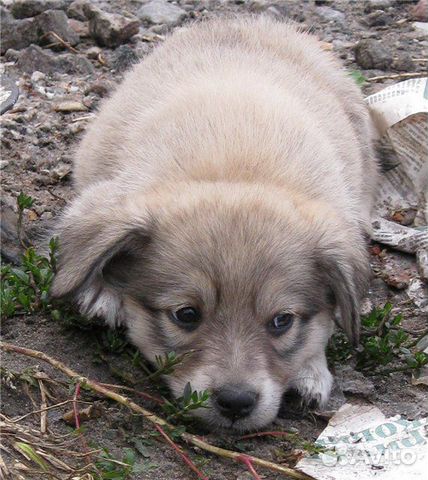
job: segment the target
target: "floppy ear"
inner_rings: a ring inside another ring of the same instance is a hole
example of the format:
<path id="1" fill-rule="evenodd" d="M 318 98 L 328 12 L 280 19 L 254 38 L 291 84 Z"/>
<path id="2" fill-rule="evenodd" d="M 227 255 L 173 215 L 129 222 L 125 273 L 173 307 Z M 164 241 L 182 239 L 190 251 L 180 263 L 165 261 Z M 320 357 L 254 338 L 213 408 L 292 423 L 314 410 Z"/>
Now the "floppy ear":
<path id="1" fill-rule="evenodd" d="M 336 303 L 340 310 L 340 318 L 339 323 L 354 346 L 358 346 L 360 330 L 360 306 L 361 300 L 367 289 L 369 282 L 370 270 L 367 255 L 357 246 L 350 245 L 344 246 L 336 245 L 333 247 L 322 248 L 318 259 L 323 276 L 333 293 Z"/>
<path id="2" fill-rule="evenodd" d="M 59 254 L 56 273 L 50 293 L 53 298 L 70 297 L 75 299 L 82 314 L 91 317 L 97 316 L 102 317 L 112 326 L 123 323 L 121 290 L 115 280 L 115 271 L 120 278 L 121 270 L 118 264 L 121 258 L 129 262 L 129 256 L 142 249 L 149 240 L 149 218 L 142 197 L 134 193 L 132 197 L 115 193 L 109 182 L 104 182 L 87 190 L 74 201 L 63 217 L 58 230 L 59 240 Z M 117 268 L 110 268 L 113 264 Z"/>

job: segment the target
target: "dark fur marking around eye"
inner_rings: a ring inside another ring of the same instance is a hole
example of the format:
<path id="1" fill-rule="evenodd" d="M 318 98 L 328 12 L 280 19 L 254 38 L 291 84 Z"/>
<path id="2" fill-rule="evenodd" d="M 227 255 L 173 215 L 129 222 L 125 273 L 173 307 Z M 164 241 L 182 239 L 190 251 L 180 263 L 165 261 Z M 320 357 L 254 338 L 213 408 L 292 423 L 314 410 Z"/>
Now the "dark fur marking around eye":
<path id="1" fill-rule="evenodd" d="M 305 345 L 308 338 L 308 326 L 307 324 L 313 316 L 306 316 L 303 318 L 301 317 L 299 323 L 298 321 L 295 327 L 297 330 L 293 344 L 285 348 L 280 351 L 276 350 L 277 354 L 282 358 L 286 358 L 288 359 L 299 352 L 300 349 Z"/>
<path id="2" fill-rule="evenodd" d="M 155 306 L 144 296 L 137 296 L 136 300 L 137 300 L 140 305 L 146 310 L 153 315 L 157 317 L 163 312 L 163 310 Z"/>

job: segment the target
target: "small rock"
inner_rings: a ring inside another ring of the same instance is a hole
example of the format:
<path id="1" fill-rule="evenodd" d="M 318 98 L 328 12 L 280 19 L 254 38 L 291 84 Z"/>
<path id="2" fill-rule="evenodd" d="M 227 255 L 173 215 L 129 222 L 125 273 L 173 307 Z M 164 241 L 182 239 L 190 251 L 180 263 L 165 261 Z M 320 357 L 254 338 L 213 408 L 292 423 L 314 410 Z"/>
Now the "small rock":
<path id="1" fill-rule="evenodd" d="M 40 82 L 42 80 L 46 79 L 46 74 L 45 74 L 42 72 L 38 71 L 34 71 L 31 76 L 31 81 L 34 83 Z"/>
<path id="2" fill-rule="evenodd" d="M 47 10 L 60 10 L 65 8 L 70 1 L 64 0 L 16 0 L 11 4 L 11 9 L 12 13 L 15 18 L 22 18 L 33 17 Z"/>
<path id="3" fill-rule="evenodd" d="M 316 9 L 316 13 L 324 19 L 324 20 L 338 22 L 343 22 L 345 19 L 345 14 L 328 6 L 321 6 Z"/>
<path id="4" fill-rule="evenodd" d="M 73 46 L 79 42 L 79 36 L 68 24 L 68 20 L 66 14 L 61 10 L 46 10 L 46 11 L 37 16 L 34 20 L 38 30 L 38 34 L 42 44 L 56 43 L 60 46 L 63 47 L 58 41 L 58 40 L 54 35 L 50 35 L 49 32 L 53 32 L 61 38 L 65 42 Z"/>
<path id="5" fill-rule="evenodd" d="M 38 38 L 33 19 L 16 20 L 2 7 L 0 11 L 1 13 L 1 52 L 2 56 L 8 49 L 14 49 L 19 50 L 37 42 Z"/>
<path id="6" fill-rule="evenodd" d="M 166 24 L 170 26 L 177 25 L 180 21 L 184 19 L 186 15 L 186 11 L 176 5 L 169 3 L 165 0 L 151 0 L 140 8 L 137 14 L 140 19 L 155 24 Z"/>
<path id="7" fill-rule="evenodd" d="M 60 181 L 64 179 L 69 176 L 72 170 L 71 165 L 66 164 L 62 163 L 60 163 L 51 171 L 51 175 L 54 180 Z"/>
<path id="8" fill-rule="evenodd" d="M 94 94 L 100 97 L 105 97 L 108 93 L 112 91 L 113 87 L 113 83 L 107 80 L 98 79 L 98 80 L 91 84 L 89 86 L 84 92 L 85 96 L 86 95 Z"/>
<path id="9" fill-rule="evenodd" d="M 391 52 L 378 41 L 370 39 L 363 39 L 355 47 L 355 60 L 358 65 L 365 69 L 373 69 L 388 70 L 392 64 L 393 58 Z"/>
<path id="10" fill-rule="evenodd" d="M 388 9 L 391 5 L 391 0 L 366 0 L 364 4 L 364 11 L 365 13 L 369 13 L 376 10 L 383 10 Z"/>
<path id="11" fill-rule="evenodd" d="M 84 56 L 69 53 L 61 54 L 54 54 L 41 48 L 36 45 L 31 45 L 19 53 L 16 63 L 16 67 L 22 71 L 31 74 L 37 70 L 49 75 L 59 72 L 60 73 L 87 75 L 93 73 L 94 69 L 91 63 Z"/>
<path id="12" fill-rule="evenodd" d="M 397 271 L 394 267 L 385 266 L 381 273 L 382 278 L 386 284 L 390 286 L 399 290 L 406 289 L 409 285 L 411 278 L 412 278 L 409 272 L 405 271 Z"/>
<path id="13" fill-rule="evenodd" d="M 401 52 L 394 60 L 392 64 L 392 69 L 397 71 L 401 71 L 408 72 L 413 71 L 414 67 L 414 63 L 412 58 L 411 55 L 405 52 Z"/>
<path id="14" fill-rule="evenodd" d="M 139 58 L 132 48 L 127 45 L 123 45 L 118 47 L 115 53 L 112 64 L 113 69 L 117 72 L 121 73 L 129 69 L 135 64 L 139 62 Z"/>
<path id="15" fill-rule="evenodd" d="M 89 27 L 88 22 L 81 21 L 74 19 L 69 19 L 68 22 L 70 28 L 81 38 L 86 38 L 90 36 L 89 31 Z"/>
<path id="16" fill-rule="evenodd" d="M 84 9 L 85 5 L 89 5 L 90 4 L 90 0 L 75 0 L 68 7 L 66 12 L 68 17 L 74 19 L 81 21 L 83 21 L 87 20 L 86 13 L 85 15 Z"/>
<path id="17" fill-rule="evenodd" d="M 367 15 L 366 20 L 367 25 L 372 27 L 377 26 L 383 26 L 389 23 L 391 19 L 391 17 L 381 10 L 376 10 L 371 13 Z"/>
<path id="18" fill-rule="evenodd" d="M 91 5 L 84 5 L 84 11 L 89 21 L 89 30 L 90 34 L 97 42 L 101 46 L 105 46 L 113 48 L 120 45 L 139 32 L 139 22 L 137 18 L 133 17 L 126 17 L 122 15 L 107 13 Z"/>
<path id="19" fill-rule="evenodd" d="M 102 52 L 102 50 L 101 48 L 97 46 L 92 46 L 94 47 L 90 47 L 86 52 L 86 55 L 88 58 L 96 60 Z"/>
<path id="20" fill-rule="evenodd" d="M 78 101 L 70 100 L 66 100 L 55 104 L 53 108 L 55 112 L 59 112 L 68 113 L 73 112 L 86 111 L 88 110 L 86 106 L 82 103 Z"/>
<path id="21" fill-rule="evenodd" d="M 419 30 L 419 31 L 423 32 L 424 35 L 428 34 L 428 22 L 415 22 L 411 24 L 413 26 L 415 30 Z"/>
<path id="22" fill-rule="evenodd" d="M 370 397 L 374 391 L 374 385 L 371 380 L 367 378 L 361 373 L 355 370 L 349 366 L 345 366 L 339 369 L 336 373 L 339 380 L 340 387 L 344 393 L 366 397 Z"/>

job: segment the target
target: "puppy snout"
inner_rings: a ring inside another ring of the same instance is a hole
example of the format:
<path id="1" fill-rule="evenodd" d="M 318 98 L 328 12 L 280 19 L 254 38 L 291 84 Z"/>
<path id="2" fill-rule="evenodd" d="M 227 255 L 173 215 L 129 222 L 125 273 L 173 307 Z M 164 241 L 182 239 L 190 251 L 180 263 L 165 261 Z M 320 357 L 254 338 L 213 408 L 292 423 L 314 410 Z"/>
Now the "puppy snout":
<path id="1" fill-rule="evenodd" d="M 214 397 L 215 405 L 222 415 L 234 421 L 235 420 L 248 416 L 254 409 L 257 403 L 258 398 L 258 394 L 241 386 L 234 385 L 232 386 L 222 387 L 222 388 L 214 392 Z"/>

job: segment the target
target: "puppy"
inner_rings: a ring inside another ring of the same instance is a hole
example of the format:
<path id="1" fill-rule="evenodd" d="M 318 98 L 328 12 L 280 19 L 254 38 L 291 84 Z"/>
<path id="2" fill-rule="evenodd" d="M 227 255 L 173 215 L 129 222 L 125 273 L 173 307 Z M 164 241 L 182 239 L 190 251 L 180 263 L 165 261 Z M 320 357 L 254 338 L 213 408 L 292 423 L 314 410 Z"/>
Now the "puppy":
<path id="1" fill-rule="evenodd" d="M 73 296 L 84 315 L 104 317 L 109 326 L 125 325 L 131 340 L 150 361 L 167 352 L 194 352 L 166 379 L 173 393 L 179 397 L 188 381 L 195 390 L 210 390 L 210 408 L 195 413 L 211 425 L 241 431 L 259 428 L 276 418 L 283 392 L 292 386 L 306 399 L 326 403 L 332 383 L 324 351 L 333 328 L 336 309 L 343 328 L 354 343 L 358 343 L 360 302 L 370 276 L 365 244 L 378 172 L 372 149 L 372 129 L 361 94 L 353 81 L 315 39 L 291 26 L 264 17 L 209 21 L 176 32 L 128 74 L 113 96 L 105 102 L 78 149 L 74 167 L 77 195 L 59 224 L 60 250 L 58 271 L 52 287 L 53 297 Z"/>

